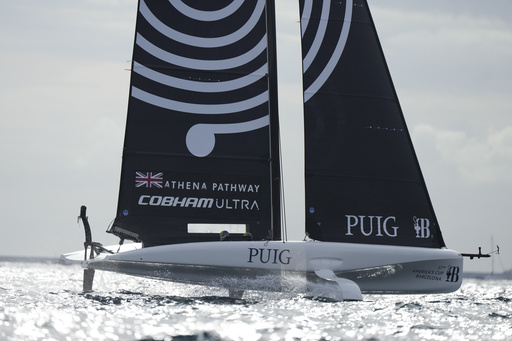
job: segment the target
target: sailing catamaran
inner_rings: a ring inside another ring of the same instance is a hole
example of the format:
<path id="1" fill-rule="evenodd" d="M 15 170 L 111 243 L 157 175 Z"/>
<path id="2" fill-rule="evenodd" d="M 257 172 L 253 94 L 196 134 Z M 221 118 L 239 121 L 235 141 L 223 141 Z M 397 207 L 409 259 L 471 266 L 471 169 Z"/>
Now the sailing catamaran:
<path id="1" fill-rule="evenodd" d="M 301 18 L 305 152 L 305 240 L 288 242 L 282 234 L 281 184 L 274 0 L 163 1 L 139 0 L 118 207 L 115 220 L 107 231 L 121 238 L 137 242 L 135 249 L 116 252 L 92 242 L 89 231 L 86 237 L 84 290 L 91 290 L 94 269 L 172 281 L 228 288 L 230 296 L 240 297 L 246 290 L 286 291 L 299 289 L 313 292 L 330 288 L 329 294 L 319 293 L 337 300 L 362 300 L 362 293 L 442 293 L 456 291 L 461 286 L 463 261 L 460 253 L 446 248 L 426 187 L 366 0 L 299 0 Z M 80 215 L 89 230 L 84 207 Z M 78 253 L 63 255 L 63 259 L 73 259 Z"/>

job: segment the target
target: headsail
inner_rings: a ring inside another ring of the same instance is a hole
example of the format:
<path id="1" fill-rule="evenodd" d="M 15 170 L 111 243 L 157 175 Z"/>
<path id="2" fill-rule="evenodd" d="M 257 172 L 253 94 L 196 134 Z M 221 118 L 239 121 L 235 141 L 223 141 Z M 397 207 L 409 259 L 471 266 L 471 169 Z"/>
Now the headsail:
<path id="1" fill-rule="evenodd" d="M 444 247 L 444 243 L 419 166 L 410 137 L 367 4 L 365 0 L 320 1 L 300 0 L 303 56 L 303 82 L 304 90 L 306 189 L 306 229 L 312 239 L 327 241 L 430 247 Z"/>
<path id="2" fill-rule="evenodd" d="M 269 229 L 274 228 L 273 238 L 279 238 L 280 226 L 272 226 L 272 209 L 279 213 L 279 202 L 271 202 L 272 180 L 271 167 L 279 168 L 278 157 L 270 154 L 270 123 L 277 132 L 277 113 L 270 110 L 273 90 L 269 85 L 269 62 L 273 62 L 273 34 L 267 34 L 267 17 L 273 18 L 273 14 L 269 15 L 265 0 L 249 1 L 196 1 L 193 6 L 188 2 L 139 0 L 130 90 L 117 217 L 109 231 L 123 238 L 143 241 L 145 246 L 195 241 L 218 240 L 218 224 L 225 230 L 234 225 L 232 239 L 248 231 L 257 239 L 269 237 Z"/>

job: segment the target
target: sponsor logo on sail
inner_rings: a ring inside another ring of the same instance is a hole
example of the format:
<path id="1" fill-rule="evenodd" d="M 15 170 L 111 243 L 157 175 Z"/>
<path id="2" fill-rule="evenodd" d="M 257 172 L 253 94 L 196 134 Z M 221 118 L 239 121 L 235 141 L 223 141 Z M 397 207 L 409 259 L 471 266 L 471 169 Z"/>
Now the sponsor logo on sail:
<path id="1" fill-rule="evenodd" d="M 250 200 L 233 198 L 229 199 L 200 198 L 194 197 L 183 197 L 163 196 L 153 195 L 155 196 L 145 195 L 140 195 L 138 202 L 138 206 L 154 206 L 171 207 L 194 208 L 200 208 L 209 209 L 213 208 L 222 209 L 247 210 L 259 210 L 259 206 L 257 200 Z"/>
<path id="2" fill-rule="evenodd" d="M 399 227 L 395 226 L 396 222 L 396 216 L 390 216 L 386 217 L 382 216 L 349 215 L 344 215 L 347 219 L 347 231 L 344 235 L 352 235 L 361 233 L 364 237 L 376 236 L 380 237 L 385 236 L 395 238 L 393 237 L 397 237 Z"/>
<path id="3" fill-rule="evenodd" d="M 429 229 L 430 223 L 429 219 L 425 218 L 419 218 L 415 217 L 413 217 L 414 228 L 416 232 L 416 238 L 429 238 L 431 234 Z"/>
<path id="4" fill-rule="evenodd" d="M 216 176 L 213 181 L 210 175 L 177 175 L 170 172 L 157 172 L 140 172 L 136 173 L 136 194 L 133 198 L 137 206 L 143 210 L 153 209 L 157 207 L 174 209 L 195 209 L 204 213 L 227 210 L 234 214 L 257 213 L 261 208 L 260 195 L 262 187 L 255 178 L 241 177 L 232 180 L 229 176 L 223 175 Z M 159 208 L 158 214 L 167 214 Z"/>
<path id="5" fill-rule="evenodd" d="M 212 182 L 177 180 L 164 180 L 163 172 L 140 172 L 136 172 L 135 186 L 141 188 L 160 188 L 172 190 L 201 191 L 226 192 L 251 193 L 259 193 L 260 189 L 260 184 L 250 183 Z"/>
<path id="6" fill-rule="evenodd" d="M 171 180 L 166 182 L 165 180 L 164 187 L 173 190 L 192 190 L 196 191 L 203 190 L 210 190 L 216 192 L 229 192 L 252 193 L 258 193 L 260 188 L 260 184 L 238 183 L 215 182 L 207 183 L 209 182 L 193 181 Z"/>

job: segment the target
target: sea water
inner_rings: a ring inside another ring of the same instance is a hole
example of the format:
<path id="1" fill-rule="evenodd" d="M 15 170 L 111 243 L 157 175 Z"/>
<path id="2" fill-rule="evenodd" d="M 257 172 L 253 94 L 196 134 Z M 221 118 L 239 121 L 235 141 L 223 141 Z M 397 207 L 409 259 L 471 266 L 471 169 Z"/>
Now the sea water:
<path id="1" fill-rule="evenodd" d="M 242 299 L 228 298 L 226 290 L 156 281 L 97 271 L 94 284 L 94 292 L 82 294 L 82 269 L 77 266 L 67 266 L 51 262 L 30 262 L 2 261 L 0 265 L 0 340 L 512 340 L 512 280 L 466 280 L 459 291 L 449 294 L 427 295 L 364 295 L 363 302 L 333 302 L 304 296 L 299 294 L 246 292 Z"/>

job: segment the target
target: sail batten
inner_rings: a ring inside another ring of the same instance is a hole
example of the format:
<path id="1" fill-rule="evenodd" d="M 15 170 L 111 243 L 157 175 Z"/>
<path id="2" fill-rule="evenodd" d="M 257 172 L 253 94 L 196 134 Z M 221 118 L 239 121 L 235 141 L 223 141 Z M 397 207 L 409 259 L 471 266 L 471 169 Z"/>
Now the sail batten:
<path id="1" fill-rule="evenodd" d="M 208 79 L 208 81 L 187 79 L 171 76 L 154 70 L 138 63 L 134 63 L 133 70 L 142 76 L 164 85 L 191 91 L 210 92 L 217 93 L 230 91 L 242 88 L 250 85 L 266 76 L 265 71 L 268 68 L 266 64 L 259 69 L 248 75 L 242 75 L 242 76 L 234 74 L 237 78 L 229 80 L 212 79 Z M 226 71 L 221 74 L 225 75 Z"/>
<path id="2" fill-rule="evenodd" d="M 184 156 L 183 154 L 162 152 L 144 151 L 136 150 L 138 151 L 129 150 L 125 150 L 123 153 L 124 155 L 143 156 L 159 157 L 172 158 L 176 158 L 177 161 L 179 158 L 190 159 L 195 159 L 195 156 L 192 155 L 188 156 Z M 239 156 L 223 155 L 219 154 L 220 155 L 211 155 L 208 157 L 212 159 L 223 160 L 255 161 L 262 162 L 268 162 L 268 156 L 262 157 L 257 156 L 253 157 L 249 156 Z"/>
<path id="3" fill-rule="evenodd" d="M 358 180 L 373 181 L 378 181 L 411 183 L 412 184 L 422 184 L 422 181 L 419 179 L 411 179 L 391 177 L 364 176 L 362 176 L 351 174 L 345 174 L 337 172 L 329 171 L 318 169 L 316 169 L 313 171 L 306 169 L 306 173 L 310 176 L 317 176 L 337 178 L 341 178 Z"/>
<path id="4" fill-rule="evenodd" d="M 327 90 L 323 90 L 320 92 L 326 95 L 334 95 L 338 97 L 350 97 L 354 98 L 371 99 L 375 99 L 387 101 L 396 101 L 396 97 L 391 96 L 387 95 L 376 95 L 358 94 L 346 92 L 341 93 L 337 91 L 331 90 L 332 91 Z M 304 93 L 308 93 L 309 97 L 313 96 L 316 92 L 305 90 Z"/>

